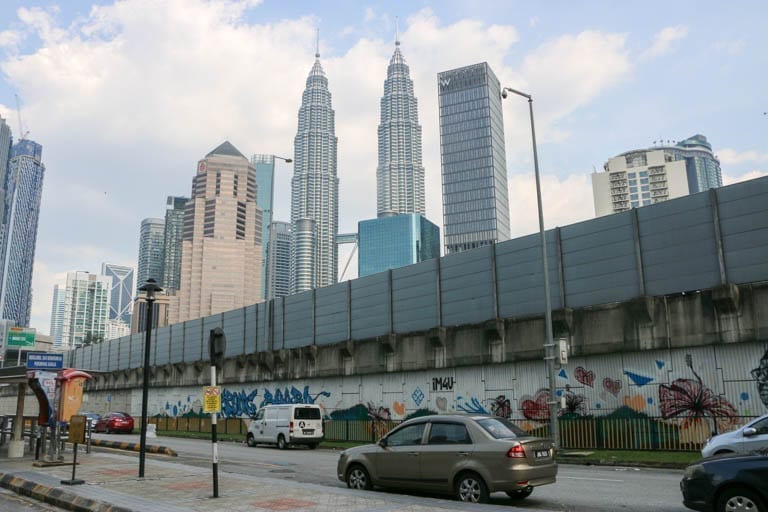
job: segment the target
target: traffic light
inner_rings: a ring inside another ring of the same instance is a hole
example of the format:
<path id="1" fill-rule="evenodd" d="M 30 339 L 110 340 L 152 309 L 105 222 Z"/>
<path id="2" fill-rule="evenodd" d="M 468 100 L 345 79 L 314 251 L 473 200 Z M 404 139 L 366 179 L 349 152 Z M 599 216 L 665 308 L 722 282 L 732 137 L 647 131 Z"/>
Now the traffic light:
<path id="1" fill-rule="evenodd" d="M 226 338 L 223 329 L 219 327 L 210 330 L 209 341 L 209 353 L 211 365 L 219 367 L 223 364 L 226 344 Z"/>

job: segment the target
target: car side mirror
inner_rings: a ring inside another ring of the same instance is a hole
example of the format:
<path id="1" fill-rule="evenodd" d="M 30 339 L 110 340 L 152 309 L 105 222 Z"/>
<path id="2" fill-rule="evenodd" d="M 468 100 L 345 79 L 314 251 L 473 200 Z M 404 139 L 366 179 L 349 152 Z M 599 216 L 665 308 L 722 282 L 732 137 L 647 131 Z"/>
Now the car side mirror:
<path id="1" fill-rule="evenodd" d="M 753 436 L 757 434 L 757 429 L 753 427 L 748 427 L 750 428 L 745 428 L 743 431 L 743 436 L 745 437 L 749 437 Z"/>
<path id="2" fill-rule="evenodd" d="M 379 446 L 383 448 L 386 448 L 388 443 L 386 438 L 382 438 L 378 443 Z"/>

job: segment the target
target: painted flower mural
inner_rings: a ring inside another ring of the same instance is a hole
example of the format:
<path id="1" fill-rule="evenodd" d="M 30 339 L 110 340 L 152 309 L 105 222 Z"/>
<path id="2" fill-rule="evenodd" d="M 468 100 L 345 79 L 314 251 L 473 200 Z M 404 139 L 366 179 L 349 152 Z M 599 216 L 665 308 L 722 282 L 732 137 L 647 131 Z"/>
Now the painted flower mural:
<path id="1" fill-rule="evenodd" d="M 714 422 L 715 432 L 719 430 L 718 426 L 730 425 L 734 420 L 737 412 L 734 406 L 724 398 L 718 395 L 708 387 L 704 385 L 703 381 L 693 368 L 690 354 L 686 358 L 686 363 L 696 378 L 695 380 L 682 378 L 676 379 L 670 385 L 664 384 L 659 385 L 659 400 L 662 417 L 666 419 L 682 419 L 681 427 L 687 428 L 694 423 L 698 423 L 706 417 L 712 418 Z"/>
<path id="2" fill-rule="evenodd" d="M 763 404 L 768 408 L 768 349 L 764 354 L 757 369 L 752 370 L 751 374 L 756 381 L 760 398 Z"/>

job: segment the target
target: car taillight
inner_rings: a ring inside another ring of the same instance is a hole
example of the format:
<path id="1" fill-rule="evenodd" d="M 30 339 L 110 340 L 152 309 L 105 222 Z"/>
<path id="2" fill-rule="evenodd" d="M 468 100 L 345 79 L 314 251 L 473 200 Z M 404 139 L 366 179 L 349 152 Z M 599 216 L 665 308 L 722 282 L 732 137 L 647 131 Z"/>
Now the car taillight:
<path id="1" fill-rule="evenodd" d="M 526 456 L 525 451 L 522 445 L 516 445 L 509 449 L 506 455 L 507 457 L 514 458 L 525 458 Z"/>
<path id="2" fill-rule="evenodd" d="M 294 422 L 292 421 L 290 421 L 289 428 L 292 429 L 294 428 Z"/>

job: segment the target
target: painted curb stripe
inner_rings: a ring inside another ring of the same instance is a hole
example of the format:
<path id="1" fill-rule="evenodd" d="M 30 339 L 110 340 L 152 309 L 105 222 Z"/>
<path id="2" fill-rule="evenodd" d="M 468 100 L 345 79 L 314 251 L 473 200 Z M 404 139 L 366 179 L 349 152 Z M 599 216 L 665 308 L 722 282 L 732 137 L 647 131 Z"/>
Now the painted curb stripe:
<path id="1" fill-rule="evenodd" d="M 92 446 L 96 446 L 134 451 L 140 451 L 140 443 L 122 442 L 99 440 L 92 440 Z M 156 445 L 146 445 L 146 452 L 162 454 L 174 457 L 178 457 L 178 453 L 168 447 Z"/>
<path id="2" fill-rule="evenodd" d="M 133 510 L 113 505 L 109 503 L 80 496 L 62 489 L 52 488 L 8 473 L 0 473 L 0 486 L 18 494 L 46 503 L 75 512 L 134 512 Z"/>

